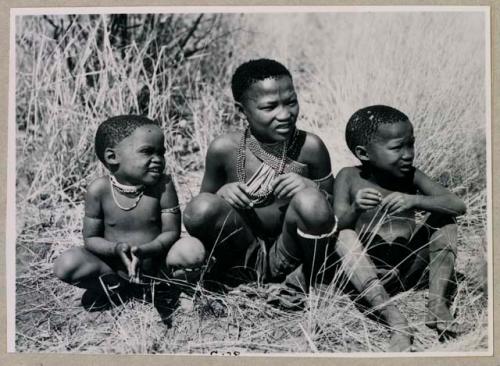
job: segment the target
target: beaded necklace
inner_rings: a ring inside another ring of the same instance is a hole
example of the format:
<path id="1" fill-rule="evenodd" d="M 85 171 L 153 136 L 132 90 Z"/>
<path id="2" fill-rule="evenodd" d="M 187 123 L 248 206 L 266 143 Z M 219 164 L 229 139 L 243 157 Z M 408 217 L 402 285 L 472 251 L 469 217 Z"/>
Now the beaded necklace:
<path id="1" fill-rule="evenodd" d="M 138 204 L 144 193 L 144 185 L 132 186 L 119 183 L 114 176 L 110 175 L 109 177 L 110 179 L 111 191 L 113 199 L 116 205 L 121 209 L 125 211 L 129 211 L 135 208 Z M 131 195 L 136 196 L 132 206 L 126 207 L 122 206 L 119 202 L 117 198 L 115 193 L 115 189 L 122 194 Z"/>
<path id="2" fill-rule="evenodd" d="M 274 170 L 276 176 L 283 174 L 286 165 L 288 152 L 296 149 L 298 144 L 297 143 L 298 130 L 296 129 L 293 136 L 289 140 L 270 145 L 262 144 L 253 136 L 248 127 L 242 135 L 241 141 L 239 147 L 237 157 L 237 177 L 239 182 L 246 183 L 246 150 L 247 146 L 252 153 L 260 160 Z M 261 192 L 252 194 L 252 201 L 254 205 L 263 204 L 269 200 L 272 194 L 272 186 L 269 186 Z"/>

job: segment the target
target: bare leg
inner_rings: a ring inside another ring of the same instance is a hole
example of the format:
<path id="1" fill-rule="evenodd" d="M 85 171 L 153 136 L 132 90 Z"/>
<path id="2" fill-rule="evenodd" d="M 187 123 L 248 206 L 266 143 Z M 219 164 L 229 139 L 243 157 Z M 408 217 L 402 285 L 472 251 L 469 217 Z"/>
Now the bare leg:
<path id="1" fill-rule="evenodd" d="M 333 251 L 333 244 L 329 246 L 330 240 L 329 232 L 330 234 L 335 225 L 335 219 L 331 208 L 328 202 L 321 192 L 315 189 L 304 189 L 295 195 L 288 206 L 283 225 L 282 240 L 283 249 L 281 251 L 286 253 L 286 260 L 287 268 L 271 268 L 271 271 L 276 278 L 291 273 L 302 262 L 307 286 L 311 286 L 322 277 L 327 266 L 327 260 Z"/>
<path id="2" fill-rule="evenodd" d="M 173 244 L 168 253 L 166 259 L 166 267 L 167 273 L 171 273 L 173 279 L 178 283 L 187 285 L 195 283 L 199 278 L 200 272 L 200 268 L 203 264 L 206 253 L 204 246 L 199 240 L 193 237 L 183 237 Z"/>
<path id="3" fill-rule="evenodd" d="M 82 305 L 88 311 L 96 311 L 108 309 L 113 305 L 118 305 L 123 304 L 124 300 L 119 292 L 124 281 L 122 281 L 111 267 L 101 259 L 82 247 L 76 247 L 63 252 L 63 254 L 57 258 L 54 264 L 54 274 L 61 280 L 75 286 L 87 289 L 82 298 Z"/>
<path id="4" fill-rule="evenodd" d="M 214 194 L 206 193 L 202 193 L 190 201 L 184 212 L 184 224 L 189 234 L 201 241 L 205 247 L 207 257 L 216 259 L 215 265 L 212 271 L 215 276 L 220 275 L 225 275 L 227 270 L 232 267 L 244 264 L 245 254 L 249 245 L 254 242 L 255 238 L 252 232 L 248 227 L 239 213 L 230 206 L 226 201 Z"/>
<path id="5" fill-rule="evenodd" d="M 450 311 L 449 306 L 450 300 L 449 295 L 449 288 L 453 281 L 456 255 L 457 227 L 456 223 L 448 223 L 437 229 L 430 237 L 429 250 L 429 291 L 428 310 L 426 323 L 429 327 L 434 328 L 441 334 L 454 335 L 460 332 L 458 324 L 454 322 L 454 318 Z"/>
<path id="6" fill-rule="evenodd" d="M 358 292 L 370 305 L 374 310 L 379 312 L 392 330 L 392 334 L 388 351 L 395 352 L 408 351 L 412 343 L 412 335 L 410 331 L 406 320 L 399 310 L 390 300 L 389 296 L 378 278 L 375 267 L 369 258 L 360 241 L 356 232 L 352 230 L 347 229 L 340 231 L 336 245 L 336 250 L 338 254 L 342 259 L 344 269 L 351 283 Z"/>
<path id="7" fill-rule="evenodd" d="M 428 311 L 426 317 L 426 325 L 437 330 L 440 334 L 453 336 L 460 332 L 460 327 L 455 321 L 449 309 L 451 291 L 449 291 L 454 282 L 454 269 L 456 256 L 457 226 L 453 217 L 433 213 L 428 214 L 424 222 L 412 236 L 408 245 L 415 254 L 411 259 L 411 263 L 403 278 L 403 282 L 406 289 L 413 287 L 419 282 L 427 267 L 429 271 L 429 292 Z"/>
<path id="8" fill-rule="evenodd" d="M 102 290 L 102 288 L 98 280 L 100 276 L 115 272 L 112 268 L 98 257 L 82 247 L 77 247 L 66 250 L 55 260 L 54 267 L 54 274 L 61 280 L 75 286 L 87 289 Z"/>

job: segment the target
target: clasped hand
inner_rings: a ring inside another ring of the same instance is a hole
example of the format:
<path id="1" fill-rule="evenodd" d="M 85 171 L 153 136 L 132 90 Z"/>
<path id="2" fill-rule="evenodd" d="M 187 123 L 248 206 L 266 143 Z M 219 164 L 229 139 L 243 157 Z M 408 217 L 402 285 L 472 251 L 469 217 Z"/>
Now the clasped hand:
<path id="1" fill-rule="evenodd" d="M 142 254 L 140 248 L 136 246 L 131 246 L 127 243 L 117 243 L 115 250 L 118 256 L 127 269 L 129 281 L 135 283 L 140 283 L 140 266 Z"/>
<path id="2" fill-rule="evenodd" d="M 371 209 L 380 205 L 381 209 L 389 214 L 396 214 L 410 209 L 415 207 L 415 197 L 411 195 L 399 192 L 394 192 L 383 198 L 381 193 L 377 190 L 372 188 L 365 188 L 358 191 L 355 198 L 355 210 L 362 211 Z"/>

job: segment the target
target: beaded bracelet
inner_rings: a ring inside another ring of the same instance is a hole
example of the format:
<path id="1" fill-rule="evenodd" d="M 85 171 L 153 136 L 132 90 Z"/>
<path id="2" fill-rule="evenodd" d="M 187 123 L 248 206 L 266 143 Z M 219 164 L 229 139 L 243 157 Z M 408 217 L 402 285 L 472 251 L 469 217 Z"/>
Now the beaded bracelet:
<path id="1" fill-rule="evenodd" d="M 179 205 L 168 208 L 161 209 L 161 213 L 163 214 L 170 213 L 175 214 L 180 212 L 180 207 Z"/>
<path id="2" fill-rule="evenodd" d="M 336 233 L 337 229 L 337 223 L 338 221 L 336 217 L 334 217 L 334 221 L 335 223 L 332 230 L 328 233 L 318 235 L 308 234 L 302 231 L 297 227 L 297 234 L 302 237 L 306 239 L 315 239 L 317 240 L 327 238 L 332 236 Z"/>

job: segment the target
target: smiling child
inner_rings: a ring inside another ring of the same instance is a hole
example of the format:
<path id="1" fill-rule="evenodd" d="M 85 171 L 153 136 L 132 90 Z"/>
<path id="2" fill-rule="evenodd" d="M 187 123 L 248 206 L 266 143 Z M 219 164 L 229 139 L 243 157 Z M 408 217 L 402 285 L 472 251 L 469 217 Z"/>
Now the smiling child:
<path id="1" fill-rule="evenodd" d="M 85 200 L 85 214 L 83 222 L 84 247 L 69 248 L 55 261 L 54 272 L 58 278 L 70 284 L 88 289 L 81 300 L 85 307 L 94 308 L 108 299 L 110 292 L 117 293 L 129 284 L 155 278 L 176 268 L 196 267 L 204 260 L 204 252 L 202 244 L 194 238 L 179 239 L 180 234 L 181 216 L 176 191 L 171 177 L 165 173 L 165 157 L 164 136 L 157 123 L 145 117 L 128 115 L 110 118 L 101 124 L 96 132 L 95 147 L 97 156 L 111 174 L 98 178 L 89 185 Z"/>
<path id="2" fill-rule="evenodd" d="M 332 194 L 333 186 L 329 155 L 320 137 L 296 128 L 296 123 L 299 112 L 299 104 L 290 73 L 284 66 L 273 60 L 261 59 L 250 61 L 239 66 L 232 77 L 232 90 L 237 110 L 248 123 L 247 129 L 240 133 L 229 133 L 216 138 L 209 147 L 206 158 L 206 166 L 200 194 L 189 203 L 184 214 L 184 223 L 189 233 L 202 241 L 208 253 L 216 260 L 209 277 L 218 281 L 238 283 L 243 280 L 240 269 L 246 269 L 250 278 L 265 281 L 279 282 L 302 263 L 308 279 L 321 266 L 321 254 L 313 264 L 314 251 L 324 254 L 329 236 L 333 235 L 336 224 L 331 206 L 326 199 Z"/>

